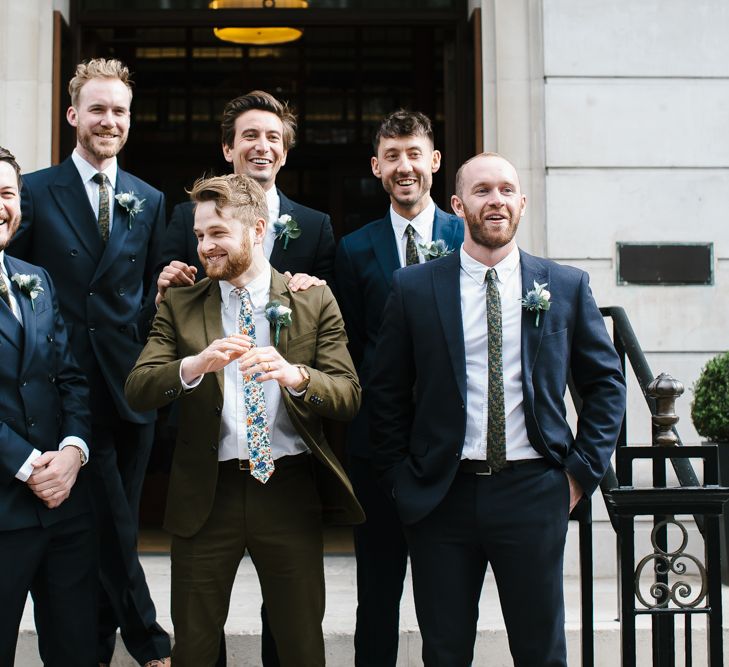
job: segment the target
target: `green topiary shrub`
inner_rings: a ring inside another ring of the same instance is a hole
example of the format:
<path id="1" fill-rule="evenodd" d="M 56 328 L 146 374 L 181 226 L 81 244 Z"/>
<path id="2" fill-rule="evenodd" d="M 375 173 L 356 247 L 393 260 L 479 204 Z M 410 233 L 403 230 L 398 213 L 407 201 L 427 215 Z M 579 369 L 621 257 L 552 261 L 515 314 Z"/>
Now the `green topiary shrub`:
<path id="1" fill-rule="evenodd" d="M 691 408 L 691 417 L 697 432 L 708 440 L 716 442 L 729 442 L 729 351 L 712 358 L 702 370 L 700 375 L 693 388 L 694 397 Z"/>

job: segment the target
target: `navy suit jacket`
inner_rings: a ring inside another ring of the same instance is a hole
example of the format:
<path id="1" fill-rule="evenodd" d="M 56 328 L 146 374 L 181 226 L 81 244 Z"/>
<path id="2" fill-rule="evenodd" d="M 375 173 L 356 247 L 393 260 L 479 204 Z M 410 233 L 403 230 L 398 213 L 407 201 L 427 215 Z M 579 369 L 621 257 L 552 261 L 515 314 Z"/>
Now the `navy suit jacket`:
<path id="1" fill-rule="evenodd" d="M 445 258 L 397 272 L 383 318 L 371 386 L 371 421 L 374 465 L 394 497 L 402 520 L 409 525 L 425 517 L 441 502 L 456 475 L 464 443 L 466 423 L 466 363 L 460 297 L 460 254 L 456 252 Z M 522 311 L 521 346 L 523 405 L 529 444 L 551 464 L 569 472 L 589 495 L 596 489 L 606 470 L 622 424 L 625 410 L 625 384 L 621 365 L 589 287 L 589 276 L 583 271 L 520 252 L 523 294 L 537 281 L 551 292 L 551 309 L 542 313 L 537 327 L 535 313 Z M 583 402 L 574 436 L 565 418 L 564 394 L 570 373 Z"/>
<path id="2" fill-rule="evenodd" d="M 351 454 L 368 459 L 371 454 L 368 413 L 369 397 L 369 383 L 383 312 L 392 283 L 393 273 L 401 267 L 389 211 L 383 219 L 372 222 L 342 238 L 337 249 L 335 272 L 336 296 L 345 321 L 350 351 L 355 364 L 363 391 L 362 407 L 358 415 L 348 428 L 348 449 Z M 463 221 L 456 216 L 446 213 L 436 206 L 433 227 L 433 240 L 442 239 L 456 254 L 463 241 Z"/>
<path id="3" fill-rule="evenodd" d="M 50 273 L 57 287 L 61 310 L 68 329 L 72 350 L 90 385 L 93 419 L 102 421 L 114 412 L 132 423 L 151 423 L 155 417 L 155 411 L 140 413 L 131 410 L 123 394 L 124 383 L 142 349 L 155 312 L 154 299 L 156 292 L 154 270 L 158 262 L 164 230 L 165 207 L 163 194 L 120 168 L 117 175 L 116 193 L 133 192 L 145 200 L 142 210 L 131 219 L 125 209 L 114 199 L 113 227 L 107 245 L 102 241 L 97 222 L 78 171 L 70 157 L 59 165 L 23 176 L 21 225 L 9 249 L 13 254 L 43 267 Z"/>
<path id="4" fill-rule="evenodd" d="M 278 189 L 280 201 L 280 215 L 288 214 L 295 220 L 302 232 L 298 238 L 289 240 L 286 250 L 282 240 L 276 238 L 269 261 L 278 272 L 305 273 L 326 280 L 329 285 L 333 286 L 335 243 L 329 215 L 291 201 Z M 169 223 L 164 241 L 162 257 L 157 268 L 158 273 L 173 260 L 182 261 L 197 268 L 197 280 L 207 276 L 197 254 L 197 240 L 193 232 L 194 216 L 193 202 L 183 202 L 174 207 Z"/>
<path id="5" fill-rule="evenodd" d="M 88 389 L 85 380 L 70 351 L 65 326 L 58 307 L 52 282 L 44 270 L 5 254 L 5 264 L 10 278 L 15 274 L 38 274 L 41 278 L 43 290 L 33 302 L 12 283 L 13 292 L 21 311 L 23 322 L 22 327 L 5 303 L 0 303 L 0 422 L 0 530 L 15 530 L 40 525 L 44 526 L 91 510 L 82 469 L 68 499 L 55 509 L 48 509 L 32 492 L 26 483 L 19 481 L 15 476 L 34 448 L 42 452 L 56 449 L 63 438 L 73 435 L 82 438 L 90 447 L 88 400 Z"/>

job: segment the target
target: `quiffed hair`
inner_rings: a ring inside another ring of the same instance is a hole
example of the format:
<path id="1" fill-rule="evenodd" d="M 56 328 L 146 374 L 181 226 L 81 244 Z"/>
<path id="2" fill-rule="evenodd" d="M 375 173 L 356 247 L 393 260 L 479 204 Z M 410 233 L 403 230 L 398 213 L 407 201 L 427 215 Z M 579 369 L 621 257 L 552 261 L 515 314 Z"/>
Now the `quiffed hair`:
<path id="1" fill-rule="evenodd" d="M 96 58 L 81 63 L 77 65 L 75 73 L 69 84 L 68 89 L 72 106 L 77 105 L 81 89 L 88 81 L 95 78 L 118 79 L 125 84 L 132 96 L 132 82 L 129 70 L 127 66 L 119 60 L 115 59 Z"/>
<path id="2" fill-rule="evenodd" d="M 295 145 L 297 122 L 296 117 L 287 104 L 279 101 L 271 94 L 264 91 L 255 90 L 238 97 L 228 102 L 223 111 L 221 123 L 221 137 L 223 146 L 232 147 L 235 140 L 235 124 L 238 117 L 247 111 L 254 110 L 266 111 L 275 114 L 281 121 L 283 125 L 283 145 L 286 152 Z"/>
<path id="3" fill-rule="evenodd" d="M 7 149 L 1 146 L 0 147 L 0 162 L 5 162 L 9 164 L 14 170 L 16 174 L 18 183 L 18 189 L 20 190 L 22 186 L 21 170 L 19 165 L 16 160 L 15 156 Z"/>
<path id="4" fill-rule="evenodd" d="M 239 220 L 246 226 L 251 227 L 258 218 L 268 221 L 268 209 L 264 190 L 256 181 L 247 175 L 239 174 L 231 174 L 223 176 L 204 177 L 197 180 L 189 192 L 190 198 L 195 204 L 202 202 L 214 201 L 216 212 L 223 218 L 223 209 L 230 208 L 234 219 Z"/>
<path id="5" fill-rule="evenodd" d="M 387 115 L 381 123 L 373 138 L 373 148 L 376 156 L 381 138 L 393 138 L 413 136 L 424 136 L 428 138 L 433 146 L 434 144 L 434 135 L 431 121 L 428 116 L 420 112 L 408 111 L 404 109 L 400 109 Z"/>

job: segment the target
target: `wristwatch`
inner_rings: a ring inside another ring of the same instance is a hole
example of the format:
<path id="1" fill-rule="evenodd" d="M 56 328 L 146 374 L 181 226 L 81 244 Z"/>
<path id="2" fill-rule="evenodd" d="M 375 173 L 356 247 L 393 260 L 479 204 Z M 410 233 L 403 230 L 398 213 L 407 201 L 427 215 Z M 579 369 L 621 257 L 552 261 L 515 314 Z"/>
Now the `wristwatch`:
<path id="1" fill-rule="evenodd" d="M 298 368 L 303 380 L 292 390 L 297 393 L 301 393 L 305 391 L 308 387 L 310 382 L 310 374 L 305 366 L 301 364 L 295 364 L 295 367 Z"/>
<path id="2" fill-rule="evenodd" d="M 76 445 L 72 445 L 70 444 L 65 446 L 70 447 L 72 447 L 78 451 L 79 453 L 80 460 L 82 468 L 85 464 L 86 464 L 87 460 L 86 456 L 83 450 L 79 447 Z"/>

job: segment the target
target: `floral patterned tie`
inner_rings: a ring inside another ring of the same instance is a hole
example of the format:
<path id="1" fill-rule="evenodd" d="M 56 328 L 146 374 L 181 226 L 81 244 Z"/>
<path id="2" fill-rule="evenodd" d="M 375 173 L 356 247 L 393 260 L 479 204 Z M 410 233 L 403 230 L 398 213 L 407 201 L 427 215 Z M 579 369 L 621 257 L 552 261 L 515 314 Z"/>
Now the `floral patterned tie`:
<path id="1" fill-rule="evenodd" d="M 405 230 L 407 235 L 406 250 L 406 266 L 408 266 L 419 263 L 419 257 L 415 237 L 415 231 L 412 225 L 408 225 Z"/>
<path id="2" fill-rule="evenodd" d="M 7 305 L 12 311 L 11 300 L 10 302 L 9 291 L 7 285 L 4 278 L 0 274 L 0 297 Z"/>
<path id="3" fill-rule="evenodd" d="M 109 194 L 106 186 L 107 178 L 102 172 L 98 172 L 93 176 L 93 180 L 99 185 L 99 208 L 98 221 L 101 237 L 105 243 L 109 240 L 110 215 Z"/>
<path id="4" fill-rule="evenodd" d="M 488 356 L 488 405 L 487 428 L 487 461 L 493 471 L 497 472 L 506 466 L 506 450 L 504 390 L 503 380 L 502 331 L 502 316 L 500 298 L 497 285 L 497 272 L 493 268 L 486 271 L 487 291 Z"/>
<path id="5" fill-rule="evenodd" d="M 257 375 L 243 375 L 243 398 L 246 417 L 246 428 L 250 470 L 252 476 L 260 482 L 265 484 L 274 472 L 274 462 L 270 442 L 270 436 L 265 401 L 265 396 L 262 384 L 256 381 Z M 238 325 L 240 333 L 250 336 L 255 345 L 255 326 L 252 303 L 248 290 L 244 288 L 236 288 L 236 292 L 239 296 L 241 303 L 238 320 Z"/>

